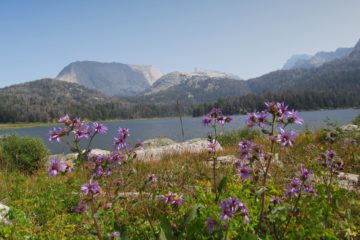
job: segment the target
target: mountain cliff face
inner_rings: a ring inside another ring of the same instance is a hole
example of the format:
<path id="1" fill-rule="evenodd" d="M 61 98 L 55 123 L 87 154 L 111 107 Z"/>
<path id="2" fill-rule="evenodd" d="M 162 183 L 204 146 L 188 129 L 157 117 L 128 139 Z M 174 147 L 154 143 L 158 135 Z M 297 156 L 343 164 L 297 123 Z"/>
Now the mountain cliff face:
<path id="1" fill-rule="evenodd" d="M 347 57 L 353 50 L 353 48 L 339 48 L 332 52 L 324 52 L 324 51 L 316 53 L 314 56 L 308 55 L 295 55 L 290 58 L 285 64 L 282 69 L 284 70 L 295 69 L 306 69 L 319 67 L 325 63 L 338 59 L 341 59 Z"/>
<path id="2" fill-rule="evenodd" d="M 282 70 L 286 70 L 293 69 L 294 67 L 298 62 L 305 61 L 309 60 L 312 56 L 307 54 L 297 54 L 292 56 L 286 61 L 286 62 L 283 67 Z"/>
<path id="3" fill-rule="evenodd" d="M 119 63 L 104 63 L 89 61 L 84 61 L 80 62 L 74 62 L 65 67 L 58 75 L 56 79 L 68 82 L 77 83 L 91 89 L 95 89 L 109 96 L 134 96 L 148 89 L 156 80 L 162 76 L 162 73 L 157 69 L 151 66 L 134 65 L 130 65 Z"/>
<path id="4" fill-rule="evenodd" d="M 332 91 L 336 92 L 341 91 L 350 91 L 348 92 L 360 91 L 360 48 L 356 45 L 346 57 L 336 59 L 325 63 L 318 67 L 300 69 L 282 70 L 271 72 L 260 77 L 248 80 L 247 83 L 252 92 L 256 94 L 272 93 L 276 93 L 288 91 L 318 91 L 316 92 Z"/>
<path id="5" fill-rule="evenodd" d="M 237 75 L 222 72 L 214 71 L 198 71 L 196 72 L 187 73 L 181 72 L 172 72 L 165 75 L 160 78 L 146 91 L 145 91 L 144 95 L 149 95 L 164 91 L 171 87 L 175 86 L 180 85 L 188 81 L 193 82 L 207 81 L 216 80 L 230 79 L 237 80 L 241 80 Z M 226 84 L 226 81 L 223 83 Z M 196 83 L 194 86 L 196 87 Z"/>
<path id="6" fill-rule="evenodd" d="M 157 103 L 173 103 L 179 100 L 184 103 L 198 103 L 211 102 L 215 101 L 219 98 L 230 96 L 246 95 L 250 93 L 250 90 L 246 83 L 246 81 L 227 78 L 214 78 L 194 76 L 190 77 L 185 78 L 177 84 L 171 85 L 167 85 L 165 89 L 163 85 L 160 91 L 158 87 L 156 92 L 147 92 L 144 97 L 140 97 L 140 99 L 150 102 Z"/>

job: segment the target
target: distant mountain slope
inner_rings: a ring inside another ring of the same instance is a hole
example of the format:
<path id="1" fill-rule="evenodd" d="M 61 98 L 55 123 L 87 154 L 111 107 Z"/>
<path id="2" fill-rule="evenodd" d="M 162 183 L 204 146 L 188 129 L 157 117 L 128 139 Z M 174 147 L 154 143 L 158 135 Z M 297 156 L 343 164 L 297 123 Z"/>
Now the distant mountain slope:
<path id="1" fill-rule="evenodd" d="M 57 79 L 69 82 L 77 83 L 92 89 L 95 89 L 109 96 L 131 96 L 139 94 L 149 88 L 156 80 L 162 76 L 162 73 L 157 69 L 151 66 L 134 65 L 130 65 L 119 63 L 105 63 L 90 61 L 82 61 L 80 62 L 74 62 L 65 67 L 58 75 Z"/>
<path id="2" fill-rule="evenodd" d="M 201 81 L 213 79 L 233 79 L 240 80 L 240 78 L 236 75 L 223 72 L 215 71 L 211 71 L 201 70 L 203 71 L 198 71 L 189 73 L 181 72 L 172 72 L 165 75 L 158 79 L 144 94 L 147 95 L 153 94 L 158 92 L 163 91 L 173 86 L 175 86 L 184 83 L 189 80 L 192 79 L 192 81 Z"/>
<path id="3" fill-rule="evenodd" d="M 111 109 L 105 109 L 105 107 L 115 109 L 125 108 L 129 105 L 126 101 L 105 96 L 99 92 L 74 83 L 70 83 L 51 79 L 43 79 L 41 80 L 33 81 L 22 84 L 18 84 L 0 89 L 0 122 L 6 122 L 15 120 L 19 122 L 31 122 L 35 121 L 48 122 L 53 120 L 66 113 L 87 117 L 92 119 L 101 118 L 105 111 L 111 111 Z"/>
<path id="4" fill-rule="evenodd" d="M 133 103 L 118 97 L 109 97 L 95 90 L 89 89 L 76 83 L 71 83 L 54 79 L 43 79 L 20 84 L 14 85 L 0 89 L 0 123 L 15 122 L 50 122 L 57 121 L 59 117 L 67 113 L 71 116 L 78 116 L 82 118 L 87 118 L 91 120 L 99 120 L 120 118 L 121 119 L 173 116 L 177 114 L 176 107 L 170 104 L 163 105 L 153 104 L 147 102 Z M 187 113 L 191 112 L 191 109 L 187 109 Z"/>
<path id="5" fill-rule="evenodd" d="M 141 98 L 156 103 L 172 103 L 178 100 L 184 102 L 199 103 L 216 101 L 219 98 L 227 96 L 235 96 L 242 95 L 250 93 L 250 90 L 247 85 L 245 81 L 241 80 L 236 80 L 227 78 L 211 77 L 207 77 L 201 76 L 201 77 L 197 76 L 187 76 L 183 79 L 181 81 L 177 81 L 177 84 L 171 85 L 166 86 L 167 82 L 161 82 L 162 86 L 157 81 L 154 85 L 154 87 L 158 88 L 157 91 L 152 92 L 148 92 L 146 96 Z"/>
<path id="6" fill-rule="evenodd" d="M 165 75 L 153 84 L 153 85 L 145 94 L 148 101 L 159 103 L 175 102 L 178 98 L 182 102 L 203 103 L 215 101 L 220 98 L 224 98 L 234 96 L 241 96 L 251 94 L 262 96 L 269 94 L 282 94 L 291 92 L 294 94 L 303 94 L 310 91 L 319 93 L 330 91 L 343 94 L 349 92 L 360 91 L 360 43 L 358 43 L 349 54 L 340 58 L 324 63 L 320 66 L 316 67 L 274 71 L 265 75 L 245 81 L 226 78 L 214 78 L 204 75 L 193 75 L 178 73 L 172 73 Z"/>
<path id="7" fill-rule="evenodd" d="M 312 56 L 308 54 L 297 54 L 292 56 L 286 61 L 286 62 L 282 68 L 282 70 L 286 70 L 293 69 L 296 64 L 301 61 L 305 61 L 310 59 Z"/>
<path id="8" fill-rule="evenodd" d="M 360 45 L 358 42 L 349 55 L 348 56 L 325 63 L 319 67 L 315 68 L 285 70 L 275 71 L 264 75 L 260 77 L 248 80 L 247 84 L 253 93 L 257 94 L 272 93 L 286 91 L 304 91 L 308 90 L 317 91 L 339 91 L 350 90 L 348 91 L 360 90 Z"/>
<path id="9" fill-rule="evenodd" d="M 347 57 L 353 50 L 353 48 L 339 48 L 332 52 L 324 52 L 326 51 L 317 52 L 314 56 L 303 54 L 305 55 L 295 55 L 290 58 L 285 64 L 282 69 L 283 70 L 298 69 L 306 69 L 319 67 L 325 63 L 338 59 L 341 59 Z"/>

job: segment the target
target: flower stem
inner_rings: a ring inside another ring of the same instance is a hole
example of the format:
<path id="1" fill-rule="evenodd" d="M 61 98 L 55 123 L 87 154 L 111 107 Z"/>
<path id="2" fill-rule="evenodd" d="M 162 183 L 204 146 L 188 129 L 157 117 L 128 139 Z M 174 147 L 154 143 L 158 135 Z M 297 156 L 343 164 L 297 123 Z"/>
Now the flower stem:
<path id="1" fill-rule="evenodd" d="M 271 153 L 268 159 L 266 167 L 262 184 L 262 185 L 263 190 L 266 186 L 267 178 L 273 156 L 275 153 L 275 145 L 274 141 L 272 141 L 271 146 Z M 257 229 L 257 234 L 261 230 L 261 226 L 264 220 L 265 214 L 265 192 L 264 190 L 261 194 L 261 208 L 259 221 Z M 274 136 L 275 130 L 276 115 L 273 115 L 272 124 L 272 129 L 270 135 L 271 137 Z"/>
<path id="2" fill-rule="evenodd" d="M 96 211 L 94 204 L 94 200 L 92 199 L 90 203 L 92 214 L 92 216 L 94 224 L 97 234 L 98 239 L 100 240 L 104 239 L 102 237 L 100 228 L 98 223 L 94 215 L 95 215 Z"/>

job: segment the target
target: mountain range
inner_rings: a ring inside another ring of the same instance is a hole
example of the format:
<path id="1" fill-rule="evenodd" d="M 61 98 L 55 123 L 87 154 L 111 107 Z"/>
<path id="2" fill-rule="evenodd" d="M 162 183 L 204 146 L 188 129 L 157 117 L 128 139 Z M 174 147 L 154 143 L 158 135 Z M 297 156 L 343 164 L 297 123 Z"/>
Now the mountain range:
<path id="1" fill-rule="evenodd" d="M 68 82 L 76 83 L 87 87 L 91 89 L 95 89 L 109 96 L 133 96 L 142 93 L 147 89 L 158 79 L 163 75 L 158 68 L 148 65 L 133 65 L 118 63 L 104 63 L 92 61 L 81 61 L 77 62 L 74 62 L 65 67 L 58 75 L 56 79 Z"/>
<path id="2" fill-rule="evenodd" d="M 177 105 L 179 101 L 182 105 L 182 111 L 186 114 L 202 114 L 212 105 L 227 106 L 229 112 L 235 113 L 250 109 L 257 108 L 256 102 L 272 99 L 285 100 L 289 101 L 299 109 L 346 107 L 360 107 L 360 41 L 352 48 L 340 48 L 333 52 L 319 52 L 313 56 L 303 55 L 293 57 L 284 65 L 284 69 L 271 72 L 255 78 L 244 80 L 235 75 L 222 72 L 201 70 L 189 73 L 177 72 L 163 74 L 154 66 L 132 65 L 117 63 L 104 63 L 85 61 L 71 63 L 62 70 L 55 79 L 44 79 L 16 85 L 0 89 L 0 122 L 17 121 L 51 121 L 63 113 L 69 113 L 94 119 L 170 116 L 178 114 Z"/>
<path id="3" fill-rule="evenodd" d="M 297 69 L 302 69 L 315 68 L 320 66 L 326 63 L 337 59 L 341 59 L 347 57 L 352 52 L 354 48 L 339 48 L 334 51 L 327 52 L 323 51 L 319 52 L 312 56 L 313 55 L 304 54 L 294 55 L 289 59 L 287 61 L 284 65 L 282 69 L 282 70 Z"/>

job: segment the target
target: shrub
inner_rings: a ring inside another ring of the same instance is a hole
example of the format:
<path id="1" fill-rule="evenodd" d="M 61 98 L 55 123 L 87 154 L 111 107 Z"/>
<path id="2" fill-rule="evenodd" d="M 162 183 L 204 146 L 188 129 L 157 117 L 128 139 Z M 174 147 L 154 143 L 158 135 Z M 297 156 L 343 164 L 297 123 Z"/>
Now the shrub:
<path id="1" fill-rule="evenodd" d="M 234 130 L 230 132 L 219 135 L 218 140 L 220 144 L 225 146 L 237 144 L 239 141 L 244 140 L 252 140 L 261 135 L 260 131 L 251 129 L 248 129 L 244 128 L 246 129 Z"/>
<path id="2" fill-rule="evenodd" d="M 48 155 L 49 151 L 43 142 L 43 141 L 37 138 L 17 136 L 18 135 L 11 135 L 5 137 L 1 139 L 0 144 L 1 156 L 0 160 L 1 162 L 1 166 L 7 169 L 18 169 L 27 173 L 31 173 L 35 171 L 40 165 L 43 159 Z"/>
<path id="3" fill-rule="evenodd" d="M 360 126 L 360 114 L 353 120 L 353 124 Z"/>

